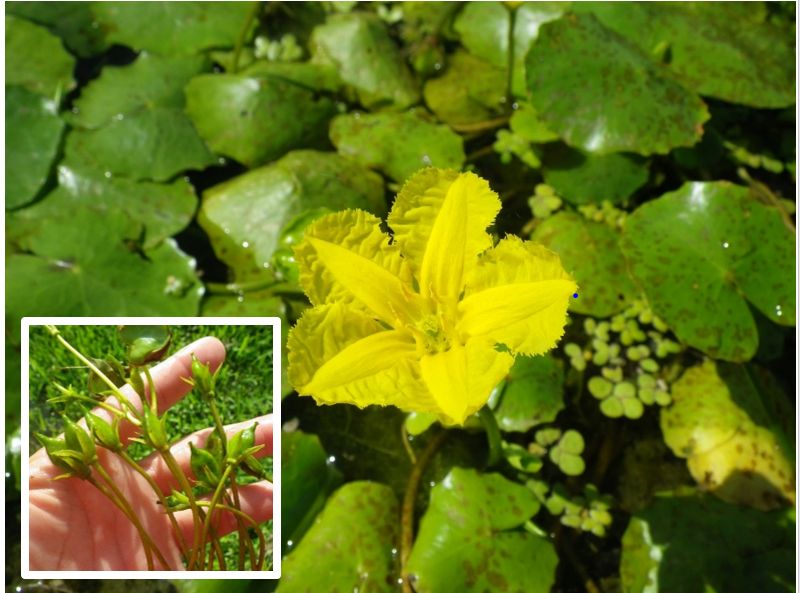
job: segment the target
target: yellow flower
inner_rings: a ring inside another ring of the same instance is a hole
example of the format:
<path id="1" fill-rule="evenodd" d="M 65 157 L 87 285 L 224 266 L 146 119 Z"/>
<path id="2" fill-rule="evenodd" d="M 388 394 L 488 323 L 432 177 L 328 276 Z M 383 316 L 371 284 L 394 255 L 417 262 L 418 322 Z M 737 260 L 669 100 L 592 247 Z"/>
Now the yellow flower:
<path id="1" fill-rule="evenodd" d="M 563 333 L 568 303 L 577 286 L 562 267 L 557 255 L 541 246 L 509 235 L 495 246 L 486 228 L 492 224 L 502 205 L 486 181 L 474 174 L 429 168 L 416 173 L 399 192 L 388 218 L 393 238 L 381 231 L 379 219 L 364 211 L 348 210 L 325 216 L 309 226 L 295 252 L 300 271 L 300 283 L 314 306 L 305 313 L 288 336 L 289 377 L 299 394 L 313 396 L 319 404 L 394 405 L 404 410 L 436 414 L 444 424 L 461 424 L 486 402 L 493 388 L 508 372 L 515 354 L 536 355 L 551 349 Z"/>

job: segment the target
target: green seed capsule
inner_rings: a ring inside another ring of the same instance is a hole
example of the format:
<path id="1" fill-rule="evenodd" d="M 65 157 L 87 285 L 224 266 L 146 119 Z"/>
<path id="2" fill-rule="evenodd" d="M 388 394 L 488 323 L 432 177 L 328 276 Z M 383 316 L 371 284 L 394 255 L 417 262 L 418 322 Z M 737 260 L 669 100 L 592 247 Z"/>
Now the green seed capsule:
<path id="1" fill-rule="evenodd" d="M 159 419 L 157 413 L 152 411 L 150 407 L 145 406 L 143 410 L 144 421 L 143 426 L 144 435 L 152 446 L 158 451 L 165 451 L 168 447 L 168 440 L 166 430 L 166 414 Z"/>
<path id="2" fill-rule="evenodd" d="M 65 416 L 63 418 L 65 426 L 64 434 L 65 436 L 66 448 L 79 454 L 82 462 L 87 465 L 91 465 L 97 461 L 96 447 L 92 438 L 88 432 L 81 426 Z"/>
<path id="3" fill-rule="evenodd" d="M 115 418 L 113 425 L 97 415 L 91 412 L 87 412 L 85 418 L 87 425 L 98 444 L 105 448 L 115 452 L 121 451 L 123 447 L 118 434 L 118 422 Z"/>
<path id="4" fill-rule="evenodd" d="M 192 353 L 192 359 L 191 368 L 195 386 L 197 387 L 202 397 L 213 397 L 214 393 L 214 388 L 215 378 L 212 374 L 208 365 L 203 363 Z"/>

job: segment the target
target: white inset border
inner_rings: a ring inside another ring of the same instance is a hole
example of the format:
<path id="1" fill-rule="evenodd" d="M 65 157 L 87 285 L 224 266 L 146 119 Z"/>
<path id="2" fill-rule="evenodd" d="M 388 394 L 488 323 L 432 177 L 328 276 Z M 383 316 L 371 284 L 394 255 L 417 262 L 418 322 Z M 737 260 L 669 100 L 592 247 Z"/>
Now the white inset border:
<path id="1" fill-rule="evenodd" d="M 21 575 L 23 579 L 213 579 L 278 579 L 281 575 L 281 425 L 281 319 L 276 317 L 27 317 L 22 319 L 21 334 L 21 499 Z M 272 394 L 273 406 L 273 488 L 272 571 L 146 571 L 30 571 L 29 566 L 29 472 L 28 461 L 30 457 L 29 442 L 30 395 L 29 390 L 29 327 L 44 325 L 200 325 L 204 326 L 223 325 L 247 326 L 260 325 L 273 326 L 273 342 Z"/>

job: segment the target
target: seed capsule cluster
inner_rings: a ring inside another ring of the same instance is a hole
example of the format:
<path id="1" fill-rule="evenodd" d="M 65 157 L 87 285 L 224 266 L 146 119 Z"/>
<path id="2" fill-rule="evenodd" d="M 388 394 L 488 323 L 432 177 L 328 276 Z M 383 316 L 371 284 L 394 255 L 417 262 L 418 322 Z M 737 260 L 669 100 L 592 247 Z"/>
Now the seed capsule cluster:
<path id="1" fill-rule="evenodd" d="M 591 317 L 584 320 L 584 329 L 589 342 L 582 346 L 574 342 L 565 343 L 563 350 L 575 370 L 583 372 L 591 365 L 599 371 L 587 380 L 587 387 L 592 396 L 600 401 L 600 409 L 604 415 L 613 418 L 625 417 L 635 419 L 641 417 L 647 405 L 667 406 L 671 401 L 668 378 L 663 368 L 672 356 L 681 352 L 683 348 L 680 344 L 667 336 L 669 329 L 665 323 L 655 316 L 644 301 L 636 300 L 627 309 L 608 320 L 600 321 Z"/>

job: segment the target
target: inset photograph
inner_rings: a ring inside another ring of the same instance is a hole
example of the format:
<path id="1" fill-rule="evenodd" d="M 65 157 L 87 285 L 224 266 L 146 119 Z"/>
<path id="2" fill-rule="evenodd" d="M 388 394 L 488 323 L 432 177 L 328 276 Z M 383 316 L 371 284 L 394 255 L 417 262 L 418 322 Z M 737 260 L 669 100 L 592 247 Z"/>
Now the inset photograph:
<path id="1" fill-rule="evenodd" d="M 279 526 L 280 376 L 280 321 L 275 318 L 94 318 L 28 318 L 23 321 L 23 396 L 22 475 L 22 578 L 158 578 L 160 572 L 187 571 L 190 578 L 277 578 L 280 574 Z"/>

